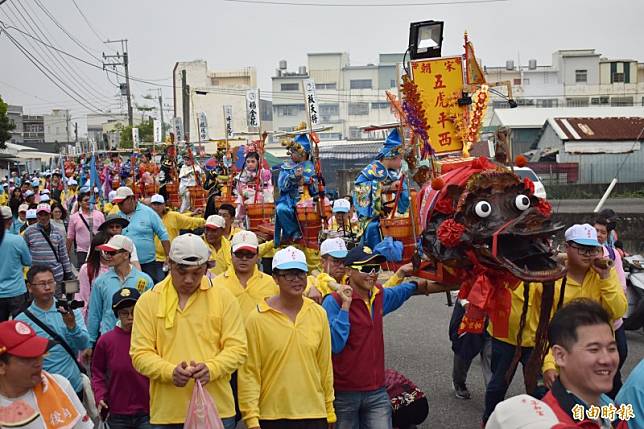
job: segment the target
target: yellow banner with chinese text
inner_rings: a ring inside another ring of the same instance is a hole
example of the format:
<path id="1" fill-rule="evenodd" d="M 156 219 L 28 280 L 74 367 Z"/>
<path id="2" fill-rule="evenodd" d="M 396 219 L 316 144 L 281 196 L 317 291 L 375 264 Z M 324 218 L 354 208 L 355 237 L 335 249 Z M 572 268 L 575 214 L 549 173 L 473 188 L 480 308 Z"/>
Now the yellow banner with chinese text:
<path id="1" fill-rule="evenodd" d="M 411 62 L 412 79 L 418 88 L 425 113 L 430 143 L 436 153 L 457 152 L 463 150 L 463 143 L 457 128 L 455 114 L 462 114 L 463 107 L 457 106 L 457 101 L 461 96 L 463 88 L 463 67 L 461 57 L 443 57 L 440 58 L 417 60 Z"/>

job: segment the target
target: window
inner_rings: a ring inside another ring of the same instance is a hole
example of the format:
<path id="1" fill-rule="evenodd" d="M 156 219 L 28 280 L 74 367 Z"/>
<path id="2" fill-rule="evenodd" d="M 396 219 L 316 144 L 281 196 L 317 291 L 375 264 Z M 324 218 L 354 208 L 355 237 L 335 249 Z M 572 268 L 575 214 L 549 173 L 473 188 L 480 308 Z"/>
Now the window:
<path id="1" fill-rule="evenodd" d="M 587 83 L 587 74 L 588 74 L 587 70 L 575 70 L 575 82 L 578 83 Z"/>
<path id="2" fill-rule="evenodd" d="M 327 116 L 335 116 L 339 115 L 339 104 L 320 104 L 319 107 L 319 111 L 320 115 Z"/>
<path id="3" fill-rule="evenodd" d="M 349 115 L 358 116 L 364 116 L 369 114 L 369 103 L 365 102 L 356 102 L 352 103 L 349 103 L 348 108 L 348 113 Z"/>
<path id="4" fill-rule="evenodd" d="M 281 89 L 281 91 L 298 91 L 299 89 L 299 83 L 282 83 L 280 87 Z"/>
<path id="5" fill-rule="evenodd" d="M 528 78 L 523 78 L 523 85 L 529 85 L 530 83 L 530 79 Z"/>
<path id="6" fill-rule="evenodd" d="M 608 105 L 609 103 L 609 97 L 607 96 L 603 96 L 599 97 L 595 97 L 591 98 L 591 105 Z"/>
<path id="7" fill-rule="evenodd" d="M 612 83 L 623 83 L 625 82 L 625 78 L 624 73 L 623 73 L 616 72 L 612 74 Z"/>
<path id="8" fill-rule="evenodd" d="M 611 106 L 633 106 L 633 97 L 611 97 Z"/>
<path id="9" fill-rule="evenodd" d="M 397 84 L 396 86 L 396 80 L 392 79 L 391 81 L 390 79 L 390 88 L 396 88 Z"/>
<path id="10" fill-rule="evenodd" d="M 296 104 L 294 105 L 275 105 L 273 106 L 277 116 L 297 116 L 300 112 L 304 112 L 305 108 L 304 104 Z"/>
<path id="11" fill-rule="evenodd" d="M 370 79 L 358 79 L 356 80 L 350 80 L 350 89 L 371 89 L 372 87 L 372 80 Z"/>
<path id="12" fill-rule="evenodd" d="M 389 107 L 389 103 L 387 102 L 372 102 L 371 104 L 371 108 L 374 109 L 388 109 Z"/>
<path id="13" fill-rule="evenodd" d="M 557 107 L 558 105 L 558 100 L 556 99 L 537 99 L 537 107 Z"/>
<path id="14" fill-rule="evenodd" d="M 334 83 L 316 83 L 315 85 L 317 90 L 335 90 L 337 89 L 337 85 L 334 81 Z"/>
<path id="15" fill-rule="evenodd" d="M 519 78 L 514 78 L 513 81 L 513 85 L 521 85 L 521 79 Z"/>
<path id="16" fill-rule="evenodd" d="M 342 134 L 340 133 L 326 132 L 328 133 L 320 133 L 319 136 L 320 140 L 324 141 L 333 140 L 339 140 L 342 138 Z"/>
<path id="17" fill-rule="evenodd" d="M 362 138 L 362 132 L 360 128 L 358 127 L 349 127 L 349 139 L 352 140 L 358 140 Z"/>
<path id="18" fill-rule="evenodd" d="M 566 103 L 567 107 L 587 107 L 589 104 L 589 98 L 585 97 L 577 97 L 573 98 L 566 98 Z"/>

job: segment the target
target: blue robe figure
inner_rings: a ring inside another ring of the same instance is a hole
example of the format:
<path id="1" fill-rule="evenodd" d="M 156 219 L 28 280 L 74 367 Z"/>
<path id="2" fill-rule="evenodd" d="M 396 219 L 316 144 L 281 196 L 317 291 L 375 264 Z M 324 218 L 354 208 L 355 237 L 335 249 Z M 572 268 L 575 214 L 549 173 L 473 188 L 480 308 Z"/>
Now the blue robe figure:
<path id="1" fill-rule="evenodd" d="M 354 200 L 356 212 L 363 228 L 361 243 L 373 249 L 383 238 L 380 229 L 380 218 L 386 216 L 382 198 L 382 189 L 400 179 L 399 170 L 386 166 L 397 162 L 392 162 L 402 157 L 401 149 L 402 149 L 400 137 L 396 128 L 388 135 L 382 148 L 375 159 L 362 170 L 354 182 Z M 397 207 L 398 213 L 403 214 L 407 212 L 410 202 L 408 185 L 405 180 Z"/>
<path id="2" fill-rule="evenodd" d="M 278 179 L 278 184 L 280 195 L 276 202 L 276 215 L 274 239 L 274 246 L 278 247 L 282 240 L 298 240 L 302 238 L 302 233 L 296 216 L 296 206 L 300 198 L 300 189 L 304 186 L 308 186 L 308 193 L 313 197 L 317 196 L 317 180 L 313 163 L 307 159 L 311 149 L 311 145 L 306 135 L 298 135 L 288 146 L 291 159 L 284 162 L 280 168 Z"/>

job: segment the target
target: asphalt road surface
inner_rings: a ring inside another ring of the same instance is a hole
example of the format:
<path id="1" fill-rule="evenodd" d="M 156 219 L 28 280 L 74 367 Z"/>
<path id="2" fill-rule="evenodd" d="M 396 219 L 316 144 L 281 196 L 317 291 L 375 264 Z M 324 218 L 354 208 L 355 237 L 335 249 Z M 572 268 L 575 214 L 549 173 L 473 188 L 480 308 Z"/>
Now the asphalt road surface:
<path id="1" fill-rule="evenodd" d="M 386 366 L 400 371 L 419 386 L 428 396 L 430 412 L 426 422 L 419 428 L 441 428 L 480 429 L 485 390 L 479 360 L 474 360 L 468 376 L 468 387 L 472 395 L 470 400 L 455 399 L 451 384 L 451 376 L 453 355 L 448 335 L 448 326 L 453 306 L 448 308 L 445 293 L 427 296 L 414 296 L 401 308 L 385 317 L 385 350 Z M 628 375 L 632 369 L 644 356 L 644 332 L 627 332 L 629 352 L 628 357 L 622 372 L 623 376 Z M 519 369 L 508 392 L 508 397 L 523 393 L 523 378 Z"/>
<path id="2" fill-rule="evenodd" d="M 569 199 L 567 200 L 550 200 L 554 213 L 593 213 L 593 211 L 600 199 Z M 613 199 L 609 198 L 604 205 L 603 208 L 612 208 L 617 214 L 622 213 L 633 214 L 644 213 L 644 198 L 619 198 Z"/>

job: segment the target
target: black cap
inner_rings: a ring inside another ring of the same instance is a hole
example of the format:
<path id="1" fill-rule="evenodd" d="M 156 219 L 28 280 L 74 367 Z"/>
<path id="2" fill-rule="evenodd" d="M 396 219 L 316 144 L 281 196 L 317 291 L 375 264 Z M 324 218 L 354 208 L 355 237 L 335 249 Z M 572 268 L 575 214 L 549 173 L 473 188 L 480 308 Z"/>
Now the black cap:
<path id="1" fill-rule="evenodd" d="M 98 227 L 99 231 L 104 231 L 107 226 L 111 224 L 116 223 L 120 224 L 123 227 L 121 228 L 125 228 L 129 225 L 129 221 L 127 219 L 123 218 L 116 214 L 112 214 L 108 215 L 104 222 Z"/>
<path id="2" fill-rule="evenodd" d="M 134 305 L 139 298 L 140 294 L 137 289 L 131 288 L 122 288 L 113 295 L 112 302 L 112 308 L 116 316 L 118 317 L 117 313 L 119 309 L 129 306 Z"/>
<path id="3" fill-rule="evenodd" d="M 346 266 L 357 265 L 380 264 L 386 261 L 386 258 L 382 255 L 378 253 L 373 252 L 369 247 L 365 246 L 357 246 L 348 251 L 347 255 L 343 261 Z"/>

